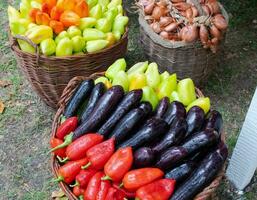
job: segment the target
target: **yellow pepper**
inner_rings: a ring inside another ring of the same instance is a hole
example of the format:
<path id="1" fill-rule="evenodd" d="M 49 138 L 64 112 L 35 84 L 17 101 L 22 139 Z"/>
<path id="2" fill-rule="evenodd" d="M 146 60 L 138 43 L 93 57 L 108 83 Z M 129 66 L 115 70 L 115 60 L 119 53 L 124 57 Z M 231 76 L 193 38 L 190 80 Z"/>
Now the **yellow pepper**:
<path id="1" fill-rule="evenodd" d="M 49 26 L 41 25 L 39 26 L 37 26 L 33 27 L 27 31 L 25 35 L 33 42 L 36 44 L 38 44 L 44 40 L 49 38 L 53 38 L 53 31 Z"/>

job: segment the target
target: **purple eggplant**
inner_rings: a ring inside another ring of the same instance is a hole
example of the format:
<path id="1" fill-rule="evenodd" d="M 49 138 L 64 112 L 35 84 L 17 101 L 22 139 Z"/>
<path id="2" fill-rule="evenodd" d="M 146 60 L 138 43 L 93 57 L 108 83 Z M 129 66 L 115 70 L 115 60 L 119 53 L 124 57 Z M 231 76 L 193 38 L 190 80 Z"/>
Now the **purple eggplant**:
<path id="1" fill-rule="evenodd" d="M 212 111 L 208 114 L 207 119 L 205 124 L 204 129 L 212 129 L 216 130 L 220 135 L 221 133 L 221 131 L 223 123 L 222 115 L 218 112 L 218 111 L 214 110 Z"/>
<path id="2" fill-rule="evenodd" d="M 188 111 L 186 119 L 188 125 L 188 129 L 185 137 L 187 137 L 200 130 L 203 125 L 205 118 L 205 114 L 202 108 L 198 107 L 199 106 L 194 106 Z"/>
<path id="3" fill-rule="evenodd" d="M 177 118 L 185 118 L 186 114 L 186 111 L 183 104 L 179 102 L 175 101 L 170 104 L 168 109 L 164 115 L 163 118 L 168 124 L 169 125 L 171 125 L 174 119 Z"/>
<path id="4" fill-rule="evenodd" d="M 169 171 L 165 174 L 165 178 L 174 179 L 176 180 L 176 183 L 180 183 L 189 177 L 190 175 L 193 171 L 196 166 L 197 165 L 193 162 L 191 161 L 187 161 L 189 162 L 184 163 L 181 165 L 175 168 L 170 171 Z"/>
<path id="5" fill-rule="evenodd" d="M 139 104 L 139 108 L 140 108 L 146 113 L 148 114 L 146 116 L 151 114 L 152 110 L 153 109 L 151 104 L 148 102 L 141 102 L 140 106 Z"/>
<path id="6" fill-rule="evenodd" d="M 155 117 L 163 118 L 164 115 L 166 111 L 167 111 L 170 104 L 169 98 L 167 97 L 163 97 L 159 102 L 159 103 L 155 111 Z"/>
<path id="7" fill-rule="evenodd" d="M 155 156 L 155 155 L 152 149 L 148 147 L 143 147 L 139 148 L 139 149 L 135 151 L 134 156 L 134 165 L 136 168 L 140 168 L 149 167 L 153 165 L 154 164 Z"/>
<path id="8" fill-rule="evenodd" d="M 159 153 L 163 151 L 172 146 L 177 145 L 184 139 L 187 129 L 187 123 L 184 118 L 179 118 L 174 120 L 169 130 L 165 135 L 158 143 L 153 146 L 153 149 L 155 153 Z"/>
<path id="9" fill-rule="evenodd" d="M 217 149 L 206 156 L 204 160 L 200 163 L 197 169 L 193 172 L 191 176 L 180 185 L 170 199 L 171 200 L 187 200 L 192 199 L 207 186 L 212 182 L 220 170 L 221 170 L 224 163 L 226 159 L 228 154 L 228 150 L 225 144 L 221 142 Z"/>

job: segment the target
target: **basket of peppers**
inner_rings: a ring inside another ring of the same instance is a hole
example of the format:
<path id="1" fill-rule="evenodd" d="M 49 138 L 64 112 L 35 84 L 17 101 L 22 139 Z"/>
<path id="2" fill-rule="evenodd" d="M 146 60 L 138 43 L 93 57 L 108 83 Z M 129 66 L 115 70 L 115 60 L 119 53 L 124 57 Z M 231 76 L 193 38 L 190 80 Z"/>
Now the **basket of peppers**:
<path id="1" fill-rule="evenodd" d="M 119 59 L 108 68 L 106 72 L 94 74 L 89 77 L 76 77 L 70 81 L 65 89 L 60 102 L 60 106 L 55 116 L 52 129 L 51 143 L 52 161 L 52 171 L 56 177 L 54 181 L 58 182 L 68 198 L 73 199 L 96 200 L 94 199 L 111 200 L 138 199 L 143 200 L 188 200 L 192 199 L 203 200 L 213 195 L 223 176 L 223 169 L 228 153 L 222 129 L 222 116 L 218 111 L 210 109 L 210 101 L 208 97 L 204 97 L 200 90 L 195 87 L 193 81 L 189 78 L 178 81 L 175 74 L 155 74 L 158 69 L 157 63 L 139 62 L 126 71 L 125 59 Z"/>
<path id="2" fill-rule="evenodd" d="M 8 11 L 10 32 L 9 36 L 12 49 L 22 70 L 34 89 L 47 105 L 57 109 L 57 103 L 66 85 L 73 77 L 82 75 L 87 76 L 98 71 L 104 71 L 112 63 L 117 59 L 124 56 L 127 50 L 128 36 L 128 18 L 124 12 L 121 0 L 37 0 L 22 0 L 18 10 L 11 6 L 8 7 Z"/>

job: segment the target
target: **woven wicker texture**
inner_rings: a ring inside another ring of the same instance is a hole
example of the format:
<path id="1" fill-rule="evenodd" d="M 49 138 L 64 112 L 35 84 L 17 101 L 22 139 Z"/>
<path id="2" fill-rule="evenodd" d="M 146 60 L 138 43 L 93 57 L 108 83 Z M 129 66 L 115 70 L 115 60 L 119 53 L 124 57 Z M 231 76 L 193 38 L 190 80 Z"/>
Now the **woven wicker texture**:
<path id="1" fill-rule="evenodd" d="M 89 53 L 82 55 L 77 56 L 61 57 L 57 57 L 53 56 L 49 57 L 37 54 L 32 54 L 24 52 L 20 49 L 17 43 L 16 39 L 10 36 L 11 47 L 14 52 L 19 65 L 24 74 L 32 86 L 33 90 L 39 95 L 46 104 L 53 108 L 57 109 L 57 103 L 64 89 L 67 84 L 73 77 L 80 76 L 89 76 L 94 73 L 100 71 L 104 71 L 117 59 L 125 56 L 127 50 L 128 38 L 128 28 L 125 33 L 119 42 L 110 47 L 94 53 Z"/>
<path id="2" fill-rule="evenodd" d="M 200 41 L 199 40 L 193 43 L 187 43 L 180 41 L 169 41 L 165 40 L 160 36 L 154 32 L 145 19 L 142 13 L 139 13 L 140 35 L 140 41 L 144 50 L 147 59 L 158 64 L 161 72 L 167 71 L 171 73 L 176 73 L 180 79 L 189 77 L 193 79 L 197 86 L 206 81 L 208 77 L 217 65 L 219 56 L 221 55 L 224 45 L 225 37 L 225 33 L 223 39 L 220 43 L 218 52 L 216 54 L 212 53 L 209 49 L 204 49 Z M 222 5 L 220 5 L 221 11 L 228 22 L 228 15 Z"/>
<path id="3" fill-rule="evenodd" d="M 55 134 L 60 123 L 61 116 L 64 111 L 65 108 L 67 103 L 80 83 L 84 80 L 90 79 L 94 79 L 100 76 L 104 75 L 104 73 L 96 73 L 88 77 L 81 77 L 83 76 L 73 78 L 68 84 L 66 88 L 64 90 L 60 100 L 58 104 L 59 106 L 52 125 L 52 130 L 51 137 L 55 137 Z M 196 196 L 194 200 L 208 200 L 206 199 L 211 198 L 215 195 L 215 191 L 219 185 L 224 175 L 224 170 L 226 169 L 223 169 L 217 176 L 213 182 L 200 193 Z M 60 182 L 59 184 L 61 188 L 69 200 L 78 200 L 78 198 L 74 195 L 66 183 Z M 55 156 L 52 156 L 51 161 L 51 166 L 53 174 L 57 177 L 58 175 L 58 169 L 60 166 Z M 198 97 L 202 97 L 204 96 L 200 90 L 196 88 L 196 92 Z M 225 140 L 225 136 L 223 132 L 222 136 L 222 140 L 226 141 Z"/>

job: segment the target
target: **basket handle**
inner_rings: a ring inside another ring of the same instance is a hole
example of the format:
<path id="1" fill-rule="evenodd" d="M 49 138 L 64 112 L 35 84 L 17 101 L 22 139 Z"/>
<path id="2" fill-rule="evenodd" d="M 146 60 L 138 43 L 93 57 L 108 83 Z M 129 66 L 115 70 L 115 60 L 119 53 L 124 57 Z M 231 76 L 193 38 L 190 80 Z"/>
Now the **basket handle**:
<path id="1" fill-rule="evenodd" d="M 39 66 L 39 59 L 40 55 L 39 54 L 39 50 L 38 45 L 33 42 L 33 41 L 26 37 L 18 34 L 14 36 L 12 36 L 12 37 L 17 40 L 19 39 L 27 42 L 36 50 L 36 55 L 37 59 L 36 60 L 37 66 Z M 14 42 L 11 46 L 11 48 L 13 48 Z"/>

